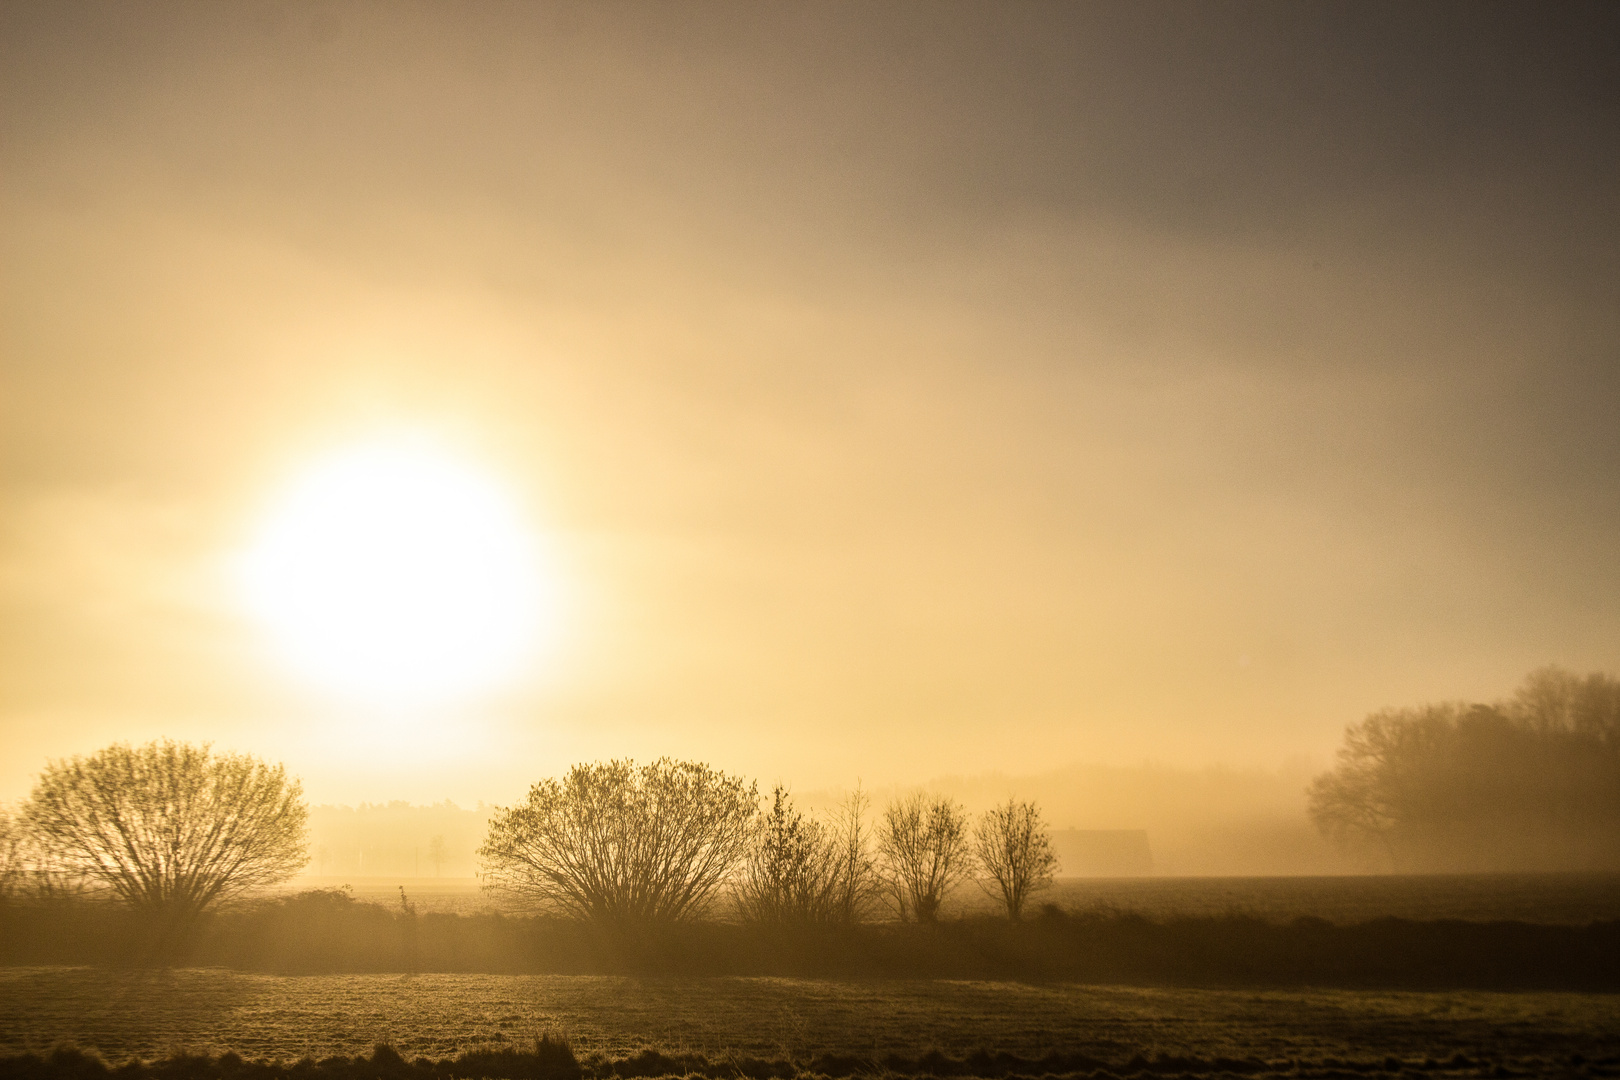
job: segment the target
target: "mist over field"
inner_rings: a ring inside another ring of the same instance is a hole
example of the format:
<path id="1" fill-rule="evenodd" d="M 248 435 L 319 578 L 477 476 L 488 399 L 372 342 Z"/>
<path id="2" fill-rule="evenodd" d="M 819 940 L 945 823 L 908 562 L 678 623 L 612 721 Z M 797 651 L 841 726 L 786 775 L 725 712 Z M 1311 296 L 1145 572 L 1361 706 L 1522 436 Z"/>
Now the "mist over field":
<path id="1" fill-rule="evenodd" d="M 1366 870 L 1369 862 L 1339 851 L 1314 830 L 1305 815 L 1305 787 L 1312 773 L 1303 767 L 1272 772 L 1213 769 L 1199 771 L 1154 767 L 1074 766 L 1051 773 L 1017 778 L 996 775 L 939 779 L 926 788 L 959 799 L 975 812 L 1014 795 L 1039 802 L 1054 829 L 1147 831 L 1152 873 L 1170 875 L 1315 874 Z M 322 877 L 472 877 L 489 812 L 482 806 L 395 804 L 319 805 L 312 808 L 310 875 Z M 811 790 L 797 793 L 805 807 L 818 810 L 835 806 L 844 792 Z M 434 836 L 445 837 L 447 857 L 437 870 L 429 858 Z M 879 801 L 896 793 L 873 788 Z"/>
<path id="2" fill-rule="evenodd" d="M 1620 467 L 1620 6 L 1421 0 L 953 0 L 919 3 L 574 0 L 0 0 L 0 1076 L 42 1080 L 471 1080 L 1248 1077 L 1620 1075 Z"/>

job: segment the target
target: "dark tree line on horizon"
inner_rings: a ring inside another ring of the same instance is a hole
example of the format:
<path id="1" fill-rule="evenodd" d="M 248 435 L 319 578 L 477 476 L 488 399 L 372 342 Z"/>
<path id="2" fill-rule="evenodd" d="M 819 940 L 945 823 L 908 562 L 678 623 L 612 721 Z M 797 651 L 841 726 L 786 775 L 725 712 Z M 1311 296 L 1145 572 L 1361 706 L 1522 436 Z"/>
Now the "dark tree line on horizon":
<path id="1" fill-rule="evenodd" d="M 603 924 L 669 924 L 718 917 L 778 926 L 845 926 L 880 918 L 936 923 L 953 888 L 971 880 L 1000 902 L 1011 921 L 1022 919 L 1032 895 L 1053 882 L 1057 862 L 1038 806 L 1014 799 L 972 818 L 954 799 L 918 792 L 898 798 L 874 815 L 860 790 L 825 819 L 801 813 L 781 785 L 763 803 L 756 785 L 701 763 L 666 759 L 639 766 L 627 760 L 575 765 L 565 776 L 536 782 L 523 803 L 494 811 L 480 854 L 486 884 L 535 912 Z M 1396 870 L 1620 869 L 1620 679 L 1545 668 L 1532 674 L 1511 699 L 1491 705 L 1446 704 L 1384 710 L 1349 728 L 1335 768 L 1310 784 L 1308 813 L 1326 836 L 1382 854 Z M 16 815 L 0 814 L 0 903 L 115 899 L 178 938 L 223 902 L 291 879 L 308 861 L 307 812 L 297 780 L 251 756 L 162 741 L 51 762 Z"/>
<path id="2" fill-rule="evenodd" d="M 1346 845 L 1376 854 L 1397 872 L 1427 871 L 1620 869 L 1620 680 L 1599 673 L 1581 677 L 1553 666 L 1532 673 L 1511 698 L 1492 704 L 1447 703 L 1383 710 L 1348 728 L 1334 768 L 1314 780 L 1308 791 L 1309 814 L 1322 833 Z"/>

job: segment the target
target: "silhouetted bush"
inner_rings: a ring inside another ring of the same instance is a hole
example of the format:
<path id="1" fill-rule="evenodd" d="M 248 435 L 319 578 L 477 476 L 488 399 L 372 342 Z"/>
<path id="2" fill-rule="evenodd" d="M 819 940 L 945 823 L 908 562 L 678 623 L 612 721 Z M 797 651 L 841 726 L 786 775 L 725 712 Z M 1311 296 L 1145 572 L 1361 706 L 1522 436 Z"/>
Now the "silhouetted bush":
<path id="1" fill-rule="evenodd" d="M 857 790 L 845 803 L 830 823 L 807 818 L 794 809 L 786 789 L 779 784 L 773 791 L 771 807 L 760 815 L 739 875 L 732 887 L 733 904 L 741 920 L 779 926 L 810 924 L 854 924 L 866 914 L 879 888 L 869 851 L 864 820 L 865 796 Z"/>
<path id="2" fill-rule="evenodd" d="M 663 759 L 639 768 L 627 761 L 575 765 L 562 780 L 545 779 L 532 786 L 525 804 L 495 810 L 479 854 L 488 885 L 545 912 L 603 923 L 674 922 L 703 916 L 753 840 L 758 799 L 756 787 L 701 763 Z"/>
<path id="3" fill-rule="evenodd" d="M 899 919 L 928 924 L 939 920 L 942 904 L 956 883 L 968 876 L 973 866 L 965 808 L 946 796 L 931 797 L 920 792 L 892 801 L 886 808 L 878 832 L 878 862 Z"/>
<path id="4" fill-rule="evenodd" d="M 974 830 L 972 851 L 976 865 L 975 879 L 987 894 L 1002 901 L 1008 916 L 1013 921 L 1019 921 L 1031 894 L 1052 885 L 1058 862 L 1037 804 L 1010 799 L 1005 805 L 995 807 L 982 814 Z"/>
<path id="5" fill-rule="evenodd" d="M 50 762 L 19 813 L 23 837 L 35 844 L 45 862 L 104 890 L 119 901 L 181 931 L 219 902 L 287 880 L 307 862 L 306 811 L 299 783 L 288 778 L 283 767 L 269 765 L 249 755 L 213 753 L 210 748 L 162 740 L 135 747 L 117 743 L 91 755 Z"/>

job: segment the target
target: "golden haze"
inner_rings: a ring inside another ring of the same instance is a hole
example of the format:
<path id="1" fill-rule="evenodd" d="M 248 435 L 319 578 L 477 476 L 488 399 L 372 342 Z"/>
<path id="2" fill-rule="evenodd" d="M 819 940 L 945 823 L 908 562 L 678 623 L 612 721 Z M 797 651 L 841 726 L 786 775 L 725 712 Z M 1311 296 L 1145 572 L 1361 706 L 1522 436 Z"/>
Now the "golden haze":
<path id="1" fill-rule="evenodd" d="M 332 5 L 104 10 L 94 27 L 45 7 L 8 17 L 0 79 L 4 131 L 0 549 L 0 798 L 19 798 L 45 759 L 165 734 L 284 759 L 315 800 L 507 801 L 574 760 L 678 755 L 807 789 L 1097 765 L 1228 766 L 1296 779 L 1327 759 L 1344 725 L 1387 703 L 1502 696 L 1538 664 L 1612 671 L 1620 654 L 1614 280 L 1613 129 L 1571 104 L 1560 127 L 1528 127 L 1413 67 L 1350 102 L 1319 99 L 1287 18 L 1268 45 L 1225 23 L 1171 42 L 1129 7 L 1075 9 L 1055 28 L 960 7 L 920 21 L 902 9 L 545 6 Z M 555 629 L 511 671 L 422 705 L 327 694 L 280 664 L 232 577 L 282 487 L 334 455 L 403 430 L 449 446 L 508 501 L 544 560 Z M 1413 111 L 1454 134 L 1440 142 L 1402 126 Z"/>

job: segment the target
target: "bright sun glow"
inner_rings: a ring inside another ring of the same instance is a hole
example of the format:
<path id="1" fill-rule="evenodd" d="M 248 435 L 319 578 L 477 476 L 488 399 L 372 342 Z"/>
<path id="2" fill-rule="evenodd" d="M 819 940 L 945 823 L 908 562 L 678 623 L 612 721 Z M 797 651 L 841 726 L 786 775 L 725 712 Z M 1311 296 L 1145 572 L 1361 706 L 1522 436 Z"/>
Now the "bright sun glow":
<path id="1" fill-rule="evenodd" d="M 343 695 L 380 704 L 413 705 L 440 702 L 483 690 L 513 676 L 530 653 L 549 611 L 533 538 L 508 497 L 489 476 L 428 444 L 406 441 L 365 445 L 329 458 L 308 473 L 278 501 L 241 568 L 249 608 L 265 623 L 293 668 L 320 685 Z"/>

